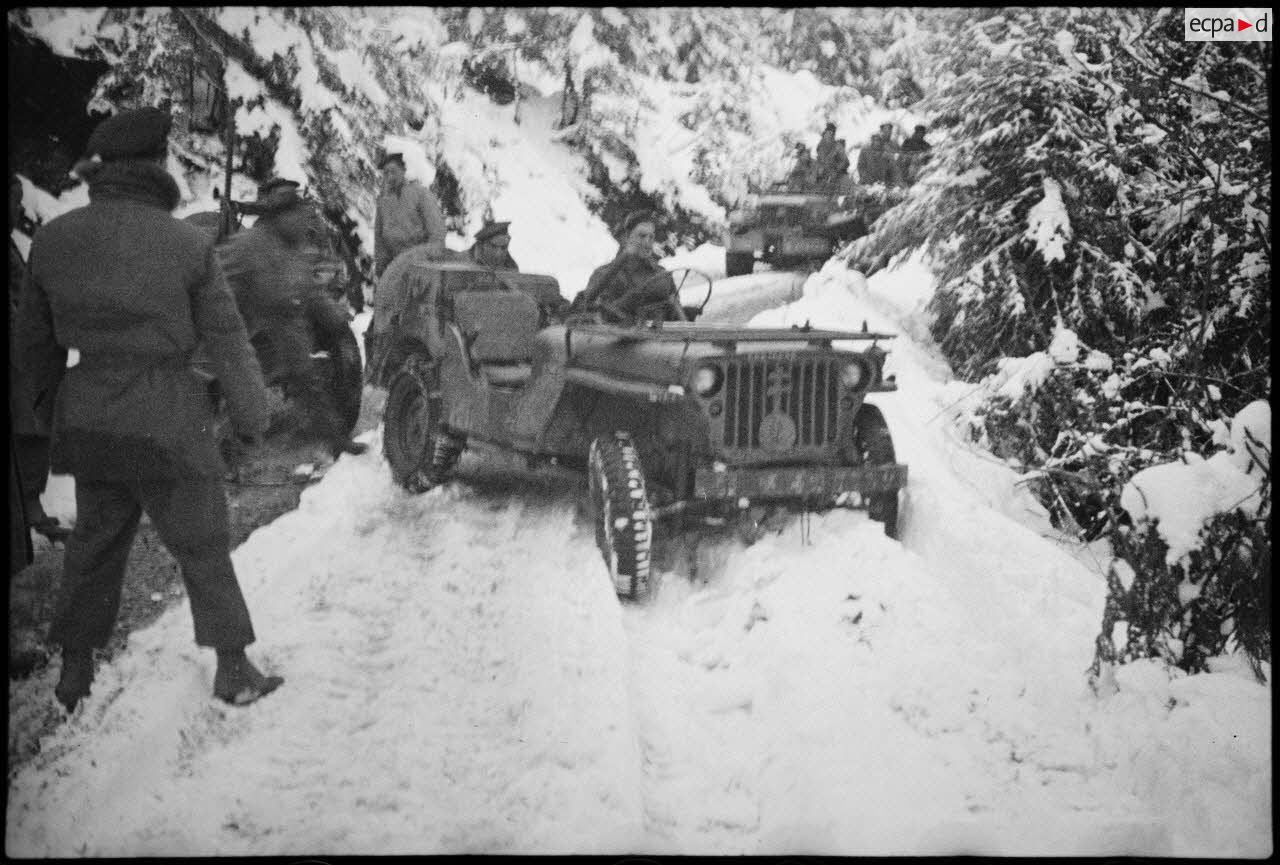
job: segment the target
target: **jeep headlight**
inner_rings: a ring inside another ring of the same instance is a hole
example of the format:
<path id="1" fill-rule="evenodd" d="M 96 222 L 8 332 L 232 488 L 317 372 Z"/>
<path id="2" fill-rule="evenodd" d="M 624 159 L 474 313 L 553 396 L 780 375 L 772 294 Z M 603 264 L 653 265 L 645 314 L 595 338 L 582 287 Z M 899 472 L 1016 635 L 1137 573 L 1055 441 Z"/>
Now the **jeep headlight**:
<path id="1" fill-rule="evenodd" d="M 850 389 L 854 389 L 860 387 L 867 381 L 869 376 L 866 367 L 861 362 L 855 361 L 848 364 L 841 369 L 840 375 L 840 379 L 843 386 Z"/>
<path id="2" fill-rule="evenodd" d="M 720 389 L 723 382 L 723 374 L 721 368 L 715 365 L 707 364 L 698 367 L 695 371 L 692 378 L 692 385 L 694 390 L 700 397 L 707 398 L 716 394 Z"/>

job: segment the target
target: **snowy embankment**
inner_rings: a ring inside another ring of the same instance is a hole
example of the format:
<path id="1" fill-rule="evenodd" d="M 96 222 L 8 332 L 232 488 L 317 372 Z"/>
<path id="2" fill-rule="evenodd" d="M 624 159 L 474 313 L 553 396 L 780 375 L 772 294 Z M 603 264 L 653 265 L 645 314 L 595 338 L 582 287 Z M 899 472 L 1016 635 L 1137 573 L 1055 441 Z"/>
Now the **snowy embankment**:
<path id="1" fill-rule="evenodd" d="M 376 446 L 367 456 L 341 459 L 293 512 L 256 532 L 234 555 L 261 636 L 254 655 L 287 677 L 285 688 L 246 711 L 225 708 L 208 698 L 214 658 L 191 647 L 189 612 L 174 608 L 101 673 L 86 707 L 46 741 L 44 753 L 11 782 L 7 843 L 10 855 L 196 855 L 515 852 L 1263 855 L 1270 850 L 1270 696 L 1240 671 L 1174 678 L 1154 663 L 1119 668 L 1119 693 L 1099 699 L 1084 684 L 1104 595 L 1102 576 L 1018 509 L 1013 474 L 948 437 L 942 407 L 955 398 L 924 349 L 899 339 L 890 358 L 902 391 L 878 398 L 912 474 L 901 545 L 859 512 L 838 511 L 787 522 L 748 549 L 726 536 L 703 543 L 696 582 L 668 569 L 650 606 L 620 605 L 611 593 L 587 525 L 576 515 L 580 478 L 520 471 L 503 461 L 467 455 L 457 481 L 417 498 L 394 487 Z M 874 280 L 830 269 L 809 279 L 802 298 L 761 321 L 885 327 L 883 293 L 920 273 L 907 269 Z M 722 321 L 745 316 L 733 299 L 791 296 L 791 274 L 763 274 L 721 283 Z"/>

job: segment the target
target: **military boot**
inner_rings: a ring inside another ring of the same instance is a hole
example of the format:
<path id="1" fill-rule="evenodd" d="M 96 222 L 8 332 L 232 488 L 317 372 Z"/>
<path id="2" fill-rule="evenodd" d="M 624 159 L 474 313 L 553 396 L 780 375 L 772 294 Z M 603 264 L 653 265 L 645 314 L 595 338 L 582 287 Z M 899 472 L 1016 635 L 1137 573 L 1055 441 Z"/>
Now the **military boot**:
<path id="1" fill-rule="evenodd" d="M 273 691 L 283 683 L 283 678 L 278 676 L 265 676 L 248 659 L 243 648 L 217 651 L 218 660 L 214 683 L 214 696 L 232 705 L 243 706 L 252 703 Z"/>
<path id="2" fill-rule="evenodd" d="M 89 695 L 94 673 L 92 649 L 68 649 L 64 648 L 62 652 L 62 665 L 60 679 L 55 689 L 55 696 L 64 706 L 69 713 L 73 711 L 81 699 Z"/>

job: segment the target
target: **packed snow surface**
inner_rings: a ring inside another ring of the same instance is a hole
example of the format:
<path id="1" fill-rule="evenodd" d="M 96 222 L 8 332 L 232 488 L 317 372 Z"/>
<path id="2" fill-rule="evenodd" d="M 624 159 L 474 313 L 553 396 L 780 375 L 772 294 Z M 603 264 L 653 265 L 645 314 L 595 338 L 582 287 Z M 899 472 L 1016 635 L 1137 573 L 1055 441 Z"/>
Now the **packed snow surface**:
<path id="1" fill-rule="evenodd" d="M 900 544 L 856 510 L 781 519 L 748 548 L 728 533 L 709 536 L 689 556 L 671 555 L 654 602 L 641 607 L 616 600 L 579 507 L 583 483 L 575 475 L 523 471 L 501 457 L 467 455 L 454 482 L 414 497 L 393 484 L 374 429 L 368 455 L 341 458 L 291 513 L 256 531 L 233 555 L 260 635 L 252 656 L 287 679 L 283 689 L 248 709 L 229 709 L 210 698 L 214 657 L 192 645 L 188 608 L 172 609 L 100 672 L 93 695 L 10 783 L 6 851 L 13 856 L 299 855 L 472 853 L 945 854 L 1261 856 L 1271 852 L 1270 692 L 1227 658 L 1214 673 L 1188 677 L 1151 662 L 1117 668 L 1118 693 L 1095 697 L 1084 681 L 1102 611 L 1104 559 L 1054 538 L 1007 470 L 958 442 L 945 422 L 947 390 L 927 349 L 899 338 L 890 357 L 901 391 L 878 397 L 911 475 Z M 712 319 L 742 321 L 894 330 L 895 280 L 921 274 L 911 267 L 865 279 L 834 264 L 800 285 L 794 274 L 766 273 L 726 281 Z"/>

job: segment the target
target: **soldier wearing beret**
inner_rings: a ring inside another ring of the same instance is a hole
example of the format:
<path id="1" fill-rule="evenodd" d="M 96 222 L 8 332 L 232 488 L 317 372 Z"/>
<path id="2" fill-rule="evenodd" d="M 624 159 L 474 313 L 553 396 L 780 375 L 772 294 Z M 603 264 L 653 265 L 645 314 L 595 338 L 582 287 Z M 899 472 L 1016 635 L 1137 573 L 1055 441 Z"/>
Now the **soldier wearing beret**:
<path id="1" fill-rule="evenodd" d="M 519 270 L 518 266 L 509 253 L 510 236 L 509 231 L 510 222 L 488 222 L 474 235 L 474 242 L 466 254 L 471 261 L 500 269 Z"/>
<path id="2" fill-rule="evenodd" d="M 347 311 L 315 286 L 312 267 L 302 250 L 318 219 L 313 209 L 300 194 L 298 182 L 277 177 L 260 186 L 258 200 L 246 209 L 260 215 L 252 227 L 233 236 L 222 250 L 222 265 L 251 337 L 261 348 L 266 380 L 283 384 L 306 412 L 313 428 L 323 438 L 333 455 L 364 453 L 368 445 L 351 440 L 341 415 L 312 361 L 312 325 L 325 331 L 348 327 Z"/>
<path id="3" fill-rule="evenodd" d="M 379 167 L 384 173 L 383 188 L 377 200 L 374 231 L 375 274 L 380 276 L 395 257 L 412 246 L 427 244 L 433 257 L 444 257 L 446 227 L 440 206 L 431 192 L 416 182 L 407 180 L 403 155 L 389 152 L 381 161 Z"/>
<path id="4" fill-rule="evenodd" d="M 191 354 L 203 343 L 226 395 L 234 428 L 241 437 L 261 436 L 267 421 L 265 384 L 207 235 L 170 215 L 180 198 L 177 184 L 165 169 L 169 113 L 145 108 L 109 117 L 90 136 L 86 158 L 75 169 L 89 184 L 89 204 L 50 220 L 34 237 L 18 315 L 16 350 L 33 409 L 52 405 L 51 467 L 75 477 L 77 520 L 66 547 L 63 587 L 50 637 L 62 647 L 62 670 L 55 694 L 69 712 L 89 693 L 94 673 L 92 651 L 106 646 L 117 616 L 128 555 L 144 510 L 179 564 L 190 601 L 196 644 L 217 649 L 214 695 L 232 704 L 250 703 L 276 688 L 283 679 L 263 675 L 248 659 L 244 650 L 256 637 L 231 561 L 227 507 L 221 480 L 223 468 L 212 434 L 213 411 L 204 382 L 190 369 Z M 69 350 L 79 351 L 79 362 L 67 370 Z"/>

